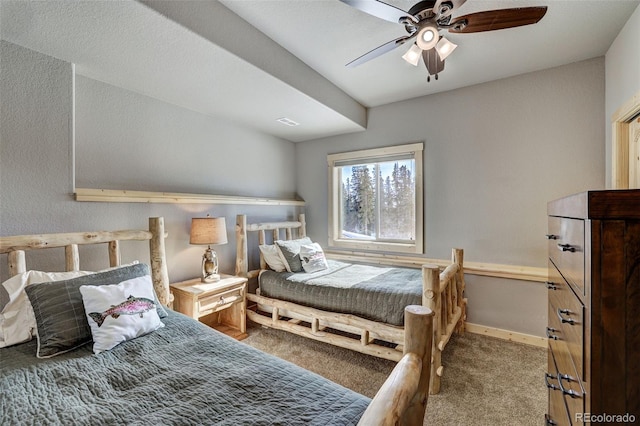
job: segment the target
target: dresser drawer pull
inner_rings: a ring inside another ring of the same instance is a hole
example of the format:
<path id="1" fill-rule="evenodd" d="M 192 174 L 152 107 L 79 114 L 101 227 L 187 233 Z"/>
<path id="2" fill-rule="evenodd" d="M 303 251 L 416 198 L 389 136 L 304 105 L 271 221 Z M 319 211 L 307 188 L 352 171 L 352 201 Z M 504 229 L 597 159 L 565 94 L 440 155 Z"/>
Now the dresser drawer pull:
<path id="1" fill-rule="evenodd" d="M 553 384 L 549 382 L 549 379 L 558 379 L 557 376 L 553 375 L 549 373 L 545 373 L 545 382 L 547 387 L 552 390 L 560 390 L 561 388 L 557 385 Z"/>
<path id="2" fill-rule="evenodd" d="M 573 313 L 568 309 L 562 309 L 558 308 L 557 311 L 557 315 L 559 319 L 560 319 L 562 323 L 567 323 L 571 325 L 577 324 L 575 320 L 571 318 L 566 318 L 562 315 L 570 315 Z"/>
<path id="3" fill-rule="evenodd" d="M 546 282 L 547 289 L 552 290 L 558 290 L 559 287 L 556 284 L 556 283 L 549 281 Z"/>
<path id="4" fill-rule="evenodd" d="M 577 249 L 573 246 L 569 244 L 558 244 L 558 249 L 564 252 L 568 251 L 569 252 L 575 252 L 576 250 Z"/>
<path id="5" fill-rule="evenodd" d="M 563 380 L 569 381 L 567 382 L 573 381 L 577 382 L 577 380 L 566 374 L 564 374 L 558 373 L 557 380 L 558 378 L 558 383 L 563 394 L 568 395 L 572 398 L 582 398 L 582 394 L 574 391 L 575 390 L 569 389 L 565 389 L 562 383 Z"/>
<path id="6" fill-rule="evenodd" d="M 554 420 L 550 418 L 548 414 L 545 414 L 545 424 L 551 426 L 557 425 L 558 423 L 554 421 Z"/>
<path id="7" fill-rule="evenodd" d="M 559 236 L 552 234 L 546 234 L 546 238 L 549 240 L 555 240 L 559 239 Z"/>
<path id="8" fill-rule="evenodd" d="M 559 331 L 551 327 L 547 327 L 546 330 L 546 335 L 548 339 L 557 340 L 561 339 L 556 335 L 550 333 L 556 332 Z"/>

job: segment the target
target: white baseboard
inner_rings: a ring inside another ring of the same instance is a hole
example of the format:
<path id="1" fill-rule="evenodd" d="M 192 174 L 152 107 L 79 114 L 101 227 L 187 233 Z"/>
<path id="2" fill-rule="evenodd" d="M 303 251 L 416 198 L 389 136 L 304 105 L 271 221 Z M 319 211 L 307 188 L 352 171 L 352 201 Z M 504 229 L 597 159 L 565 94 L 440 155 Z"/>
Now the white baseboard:
<path id="1" fill-rule="evenodd" d="M 547 338 L 543 337 L 510 331 L 471 323 L 465 323 L 465 330 L 471 333 L 484 335 L 504 340 L 540 347 L 547 348 L 548 345 Z"/>

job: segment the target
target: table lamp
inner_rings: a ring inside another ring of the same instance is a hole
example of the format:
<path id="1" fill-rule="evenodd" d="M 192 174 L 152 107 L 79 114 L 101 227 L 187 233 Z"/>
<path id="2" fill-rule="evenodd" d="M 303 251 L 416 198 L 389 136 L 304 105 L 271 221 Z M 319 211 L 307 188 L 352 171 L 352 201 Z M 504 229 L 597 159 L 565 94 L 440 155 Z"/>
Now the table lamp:
<path id="1" fill-rule="evenodd" d="M 208 246 L 202 258 L 202 282 L 215 282 L 220 280 L 220 276 L 218 272 L 218 259 L 215 251 L 211 249 L 210 245 L 223 244 L 227 243 L 226 223 L 224 217 L 212 218 L 208 214 L 206 218 L 192 218 L 190 234 L 190 244 L 206 244 Z"/>

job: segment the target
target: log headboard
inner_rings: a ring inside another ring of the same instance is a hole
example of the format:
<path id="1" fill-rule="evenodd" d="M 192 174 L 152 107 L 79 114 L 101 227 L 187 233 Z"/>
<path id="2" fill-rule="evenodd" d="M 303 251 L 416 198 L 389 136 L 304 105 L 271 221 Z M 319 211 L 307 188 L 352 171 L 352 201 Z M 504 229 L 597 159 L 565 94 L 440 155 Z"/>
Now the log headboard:
<path id="1" fill-rule="evenodd" d="M 249 271 L 248 252 L 248 232 L 258 232 L 258 245 L 268 244 L 267 239 L 267 231 L 271 231 L 271 243 L 281 238 L 281 230 L 284 231 L 284 239 L 289 240 L 295 238 L 301 238 L 306 236 L 306 223 L 304 214 L 299 214 L 298 221 L 274 222 L 247 224 L 246 215 L 237 215 L 236 226 L 236 239 L 237 249 L 235 273 L 239 276 L 250 278 L 257 276 L 261 270 L 266 269 L 266 263 L 261 252 L 260 255 L 260 270 L 253 270 Z"/>
<path id="2" fill-rule="evenodd" d="M 162 217 L 151 217 L 149 221 L 149 230 L 129 230 L 44 234 L 0 237 L 0 253 L 8 255 L 9 275 L 13 276 L 26 271 L 25 251 L 65 247 L 65 271 L 79 271 L 79 255 L 78 246 L 92 244 L 108 244 L 109 265 L 112 267 L 121 265 L 120 241 L 143 240 L 148 240 L 150 249 L 150 263 L 153 284 L 160 303 L 166 306 L 170 305 L 171 299 L 165 249 L 165 241 L 164 221 Z"/>

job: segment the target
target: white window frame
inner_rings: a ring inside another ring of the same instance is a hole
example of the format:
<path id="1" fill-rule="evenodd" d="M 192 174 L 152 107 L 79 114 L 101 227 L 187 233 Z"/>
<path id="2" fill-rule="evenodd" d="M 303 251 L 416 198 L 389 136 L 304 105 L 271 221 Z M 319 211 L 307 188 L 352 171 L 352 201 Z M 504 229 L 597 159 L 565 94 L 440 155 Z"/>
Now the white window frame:
<path id="1" fill-rule="evenodd" d="M 423 238 L 423 157 L 424 144 L 422 142 L 410 144 L 332 154 L 327 155 L 328 173 L 328 232 L 328 244 L 330 248 L 338 248 L 356 250 L 369 250 L 405 253 L 417 253 L 422 254 L 424 249 Z M 342 209 L 340 204 L 341 184 L 339 168 L 335 164 L 347 161 L 385 161 L 385 158 L 393 158 L 401 155 L 412 155 L 415 160 L 415 241 L 410 243 L 404 242 L 369 241 L 347 239 L 341 238 L 340 216 Z"/>

